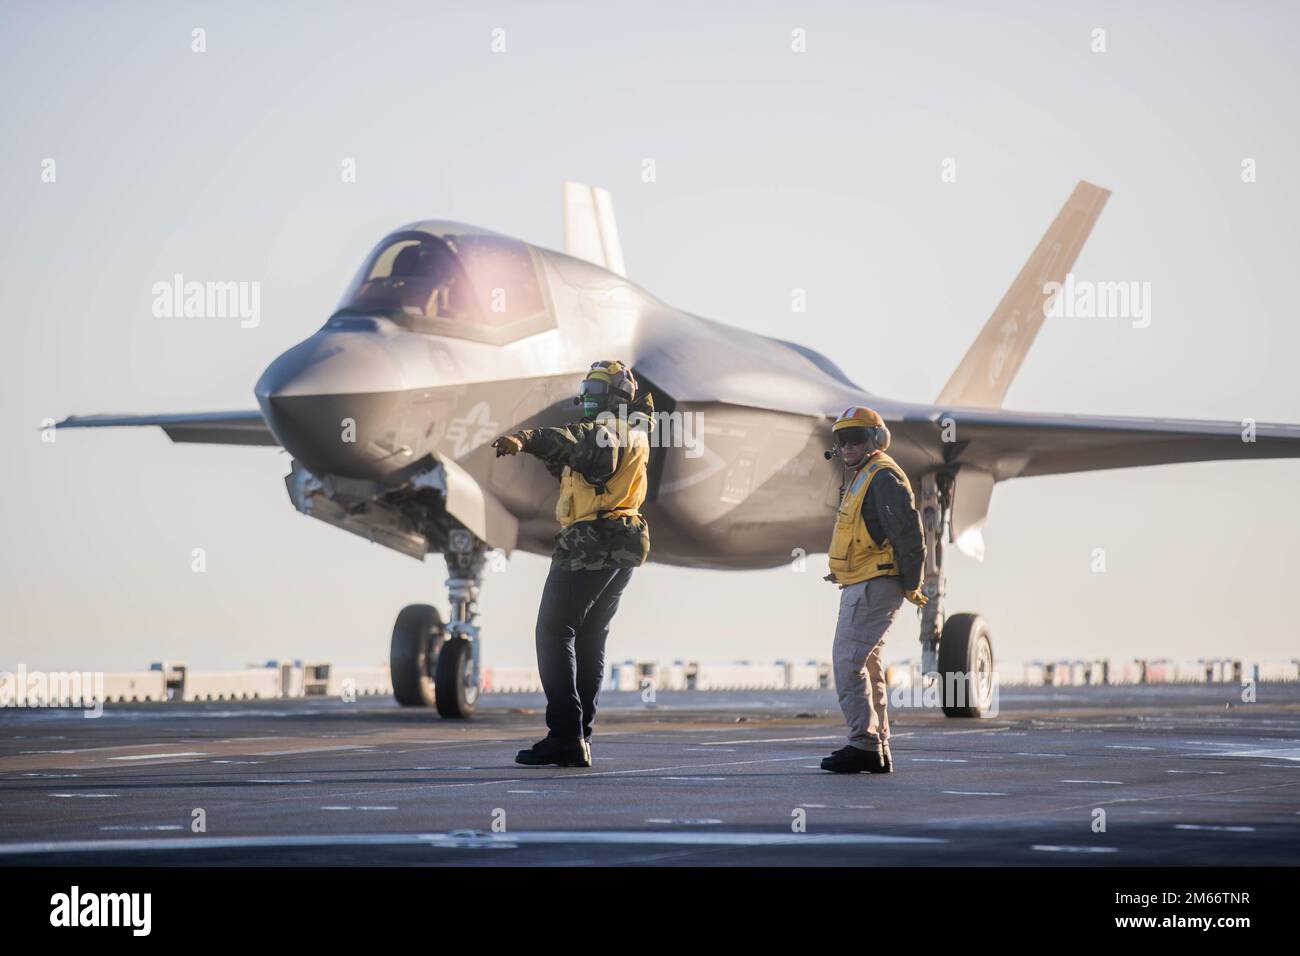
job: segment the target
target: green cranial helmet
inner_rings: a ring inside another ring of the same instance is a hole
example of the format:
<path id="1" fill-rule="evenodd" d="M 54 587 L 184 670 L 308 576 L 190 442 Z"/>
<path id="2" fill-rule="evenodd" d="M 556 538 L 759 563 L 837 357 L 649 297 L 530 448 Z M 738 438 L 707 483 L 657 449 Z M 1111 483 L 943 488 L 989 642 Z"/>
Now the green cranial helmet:
<path id="1" fill-rule="evenodd" d="M 637 382 L 631 370 L 620 361 L 610 360 L 594 362 L 581 384 L 579 398 L 575 400 L 583 406 L 583 420 L 592 420 L 605 411 L 613 411 L 621 404 L 631 404 L 637 396 Z"/>

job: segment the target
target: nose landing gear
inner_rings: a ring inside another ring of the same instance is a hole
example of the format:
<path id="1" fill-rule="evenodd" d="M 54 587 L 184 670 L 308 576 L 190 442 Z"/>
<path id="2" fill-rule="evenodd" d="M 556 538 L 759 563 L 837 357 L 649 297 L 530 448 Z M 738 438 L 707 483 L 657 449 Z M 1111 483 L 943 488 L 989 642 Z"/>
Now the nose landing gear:
<path id="1" fill-rule="evenodd" d="M 477 598 L 486 556 L 486 545 L 465 528 L 451 530 L 445 555 L 450 577 L 447 582 L 451 611 L 450 621 L 444 624 L 435 608 L 428 605 L 410 605 L 400 612 L 395 624 L 390 649 L 390 668 L 395 697 L 402 706 L 435 706 L 442 718 L 465 719 L 473 715 L 480 694 L 481 678 Z"/>

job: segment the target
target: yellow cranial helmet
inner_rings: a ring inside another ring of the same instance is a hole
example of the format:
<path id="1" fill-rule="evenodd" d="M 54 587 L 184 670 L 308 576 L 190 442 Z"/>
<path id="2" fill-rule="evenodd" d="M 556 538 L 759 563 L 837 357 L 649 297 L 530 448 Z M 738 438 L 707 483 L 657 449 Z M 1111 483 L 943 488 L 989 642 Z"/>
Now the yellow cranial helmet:
<path id="1" fill-rule="evenodd" d="M 875 410 L 862 406 L 852 406 L 843 410 L 833 425 L 833 433 L 839 445 L 860 443 L 865 441 L 869 451 L 882 451 L 889 447 L 891 439 L 889 431 L 882 417 Z"/>
<path id="2" fill-rule="evenodd" d="M 601 412 L 612 409 L 619 404 L 630 404 L 635 400 L 638 388 L 636 380 L 630 368 L 616 360 L 594 362 L 580 385 L 580 395 L 577 400 L 583 407 L 584 418 L 593 418 Z"/>

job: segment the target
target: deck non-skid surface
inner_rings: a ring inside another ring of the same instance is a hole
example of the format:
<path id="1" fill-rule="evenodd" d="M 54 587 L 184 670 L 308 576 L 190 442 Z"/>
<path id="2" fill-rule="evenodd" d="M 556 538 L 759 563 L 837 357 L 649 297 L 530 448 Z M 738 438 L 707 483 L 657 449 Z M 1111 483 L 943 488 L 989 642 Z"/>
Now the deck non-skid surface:
<path id="1" fill-rule="evenodd" d="M 818 769 L 822 757 L 845 743 L 832 692 L 661 692 L 651 708 L 636 694 L 605 694 L 589 769 L 527 768 L 513 763 L 514 753 L 543 735 L 540 695 L 491 695 L 471 722 L 452 722 L 384 700 L 307 700 L 114 705 L 96 720 L 69 709 L 0 710 L 0 865 L 441 864 L 682 864 L 1267 866 L 1300 863 L 1300 684 L 1263 684 L 1248 705 L 1233 686 L 1003 688 L 997 718 L 955 721 L 924 707 L 893 709 L 894 775 L 831 775 Z"/>

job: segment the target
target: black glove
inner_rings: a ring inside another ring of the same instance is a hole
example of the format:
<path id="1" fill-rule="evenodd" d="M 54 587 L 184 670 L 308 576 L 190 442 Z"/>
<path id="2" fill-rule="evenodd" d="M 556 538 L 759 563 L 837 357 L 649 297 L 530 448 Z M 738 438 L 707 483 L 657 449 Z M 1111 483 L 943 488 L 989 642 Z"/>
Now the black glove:
<path id="1" fill-rule="evenodd" d="M 496 457 L 507 456 L 513 456 L 524 450 L 523 441 L 515 435 L 501 436 L 493 442 L 492 446 L 496 451 Z"/>

